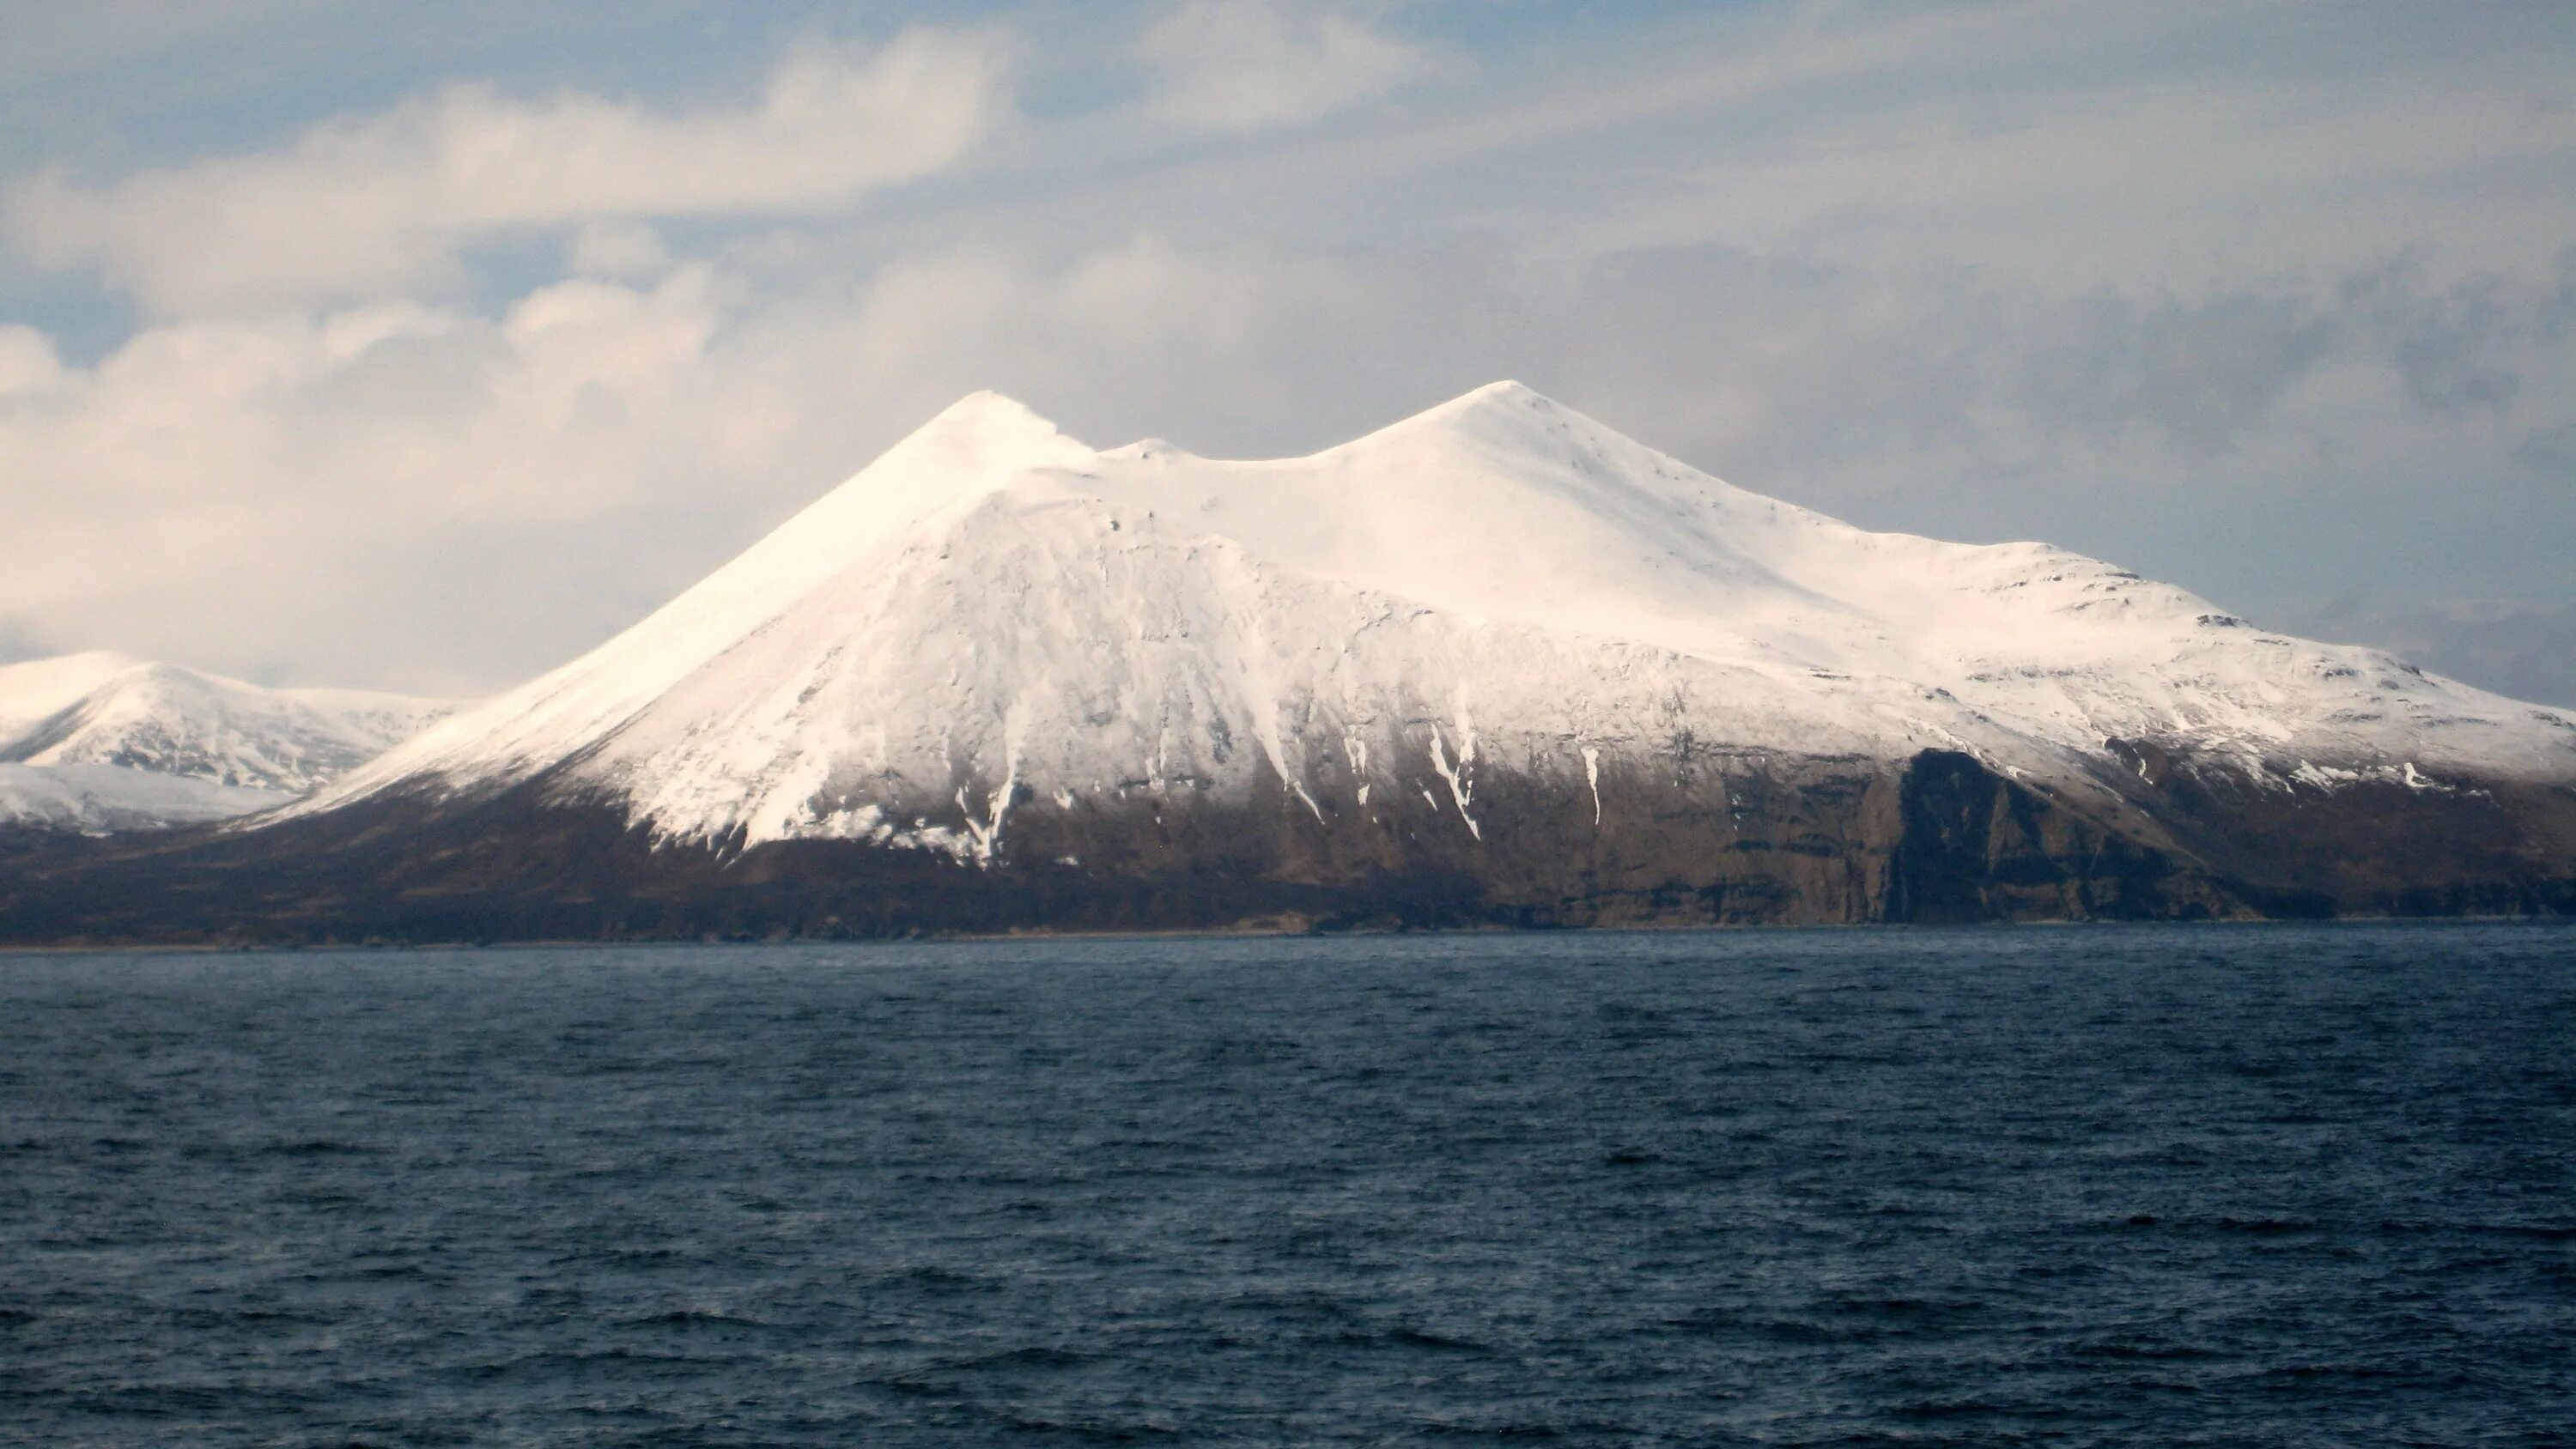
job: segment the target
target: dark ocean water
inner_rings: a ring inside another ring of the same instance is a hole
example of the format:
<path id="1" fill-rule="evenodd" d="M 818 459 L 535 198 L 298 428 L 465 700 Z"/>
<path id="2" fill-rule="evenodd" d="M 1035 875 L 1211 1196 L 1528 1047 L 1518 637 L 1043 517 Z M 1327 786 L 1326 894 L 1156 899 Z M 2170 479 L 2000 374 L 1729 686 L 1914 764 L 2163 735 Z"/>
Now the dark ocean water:
<path id="1" fill-rule="evenodd" d="M 2576 1421 L 2576 930 L 2479 925 L 1793 932 L 0 958 L 0 1440 L 37 1444 L 2029 1443 L 2558 1443 Z"/>

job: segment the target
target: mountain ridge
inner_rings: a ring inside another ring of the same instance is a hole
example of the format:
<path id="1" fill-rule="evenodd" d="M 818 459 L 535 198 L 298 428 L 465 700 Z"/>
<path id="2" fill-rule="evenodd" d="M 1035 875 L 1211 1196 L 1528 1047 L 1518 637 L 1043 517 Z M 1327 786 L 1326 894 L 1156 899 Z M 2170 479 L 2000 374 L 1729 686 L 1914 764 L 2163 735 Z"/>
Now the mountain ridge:
<path id="1" fill-rule="evenodd" d="M 1255 922 L 1552 925 L 2576 911 L 2576 722 L 2419 671 L 2388 654 L 2261 631 L 2191 593 L 2046 544 L 1968 545 L 1866 530 L 1726 484 L 1516 384 L 1503 383 L 1301 459 L 1209 460 L 1155 439 L 1096 450 L 995 393 L 962 399 L 729 563 L 596 650 L 428 729 L 291 805 L 200 836 L 70 866 L 0 905 L 21 931 L 402 936 L 884 934 L 916 930 L 1213 928 Z M 147 880 L 164 903 L 137 907 L 108 883 Z"/>
<path id="2" fill-rule="evenodd" d="M 1208 772 L 1214 739 L 1102 739 L 1098 756 L 1012 764 L 1036 728 L 1069 739 L 1149 706 L 1258 743 L 1291 786 L 1308 788 L 1282 713 L 1439 714 L 1442 756 L 1478 750 L 1475 718 L 1505 718 L 1547 691 L 1494 659 L 1433 687 L 1431 659 L 1396 659 L 1377 677 L 1305 647 L 1326 634 L 1348 642 L 1396 617 L 1441 639 L 1415 654 L 1477 652 L 1468 635 L 1501 631 L 1523 652 L 1589 655 L 1551 667 L 1727 695 L 1699 736 L 1784 750 L 1811 741 L 1891 760 L 1923 748 L 1956 748 L 2010 771 L 2080 781 L 2128 764 L 2109 741 L 2168 739 L 2204 754 L 2234 748 L 2249 780 L 2290 790 L 2370 777 L 2428 781 L 2447 768 L 2576 780 L 2576 725 L 2356 647 L 2315 644 L 2253 629 L 2194 595 L 2044 544 L 1966 545 L 1867 531 L 1711 479 L 1513 383 L 1498 383 L 1306 459 L 1221 462 L 1151 441 L 1094 451 L 997 394 L 965 398 L 700 585 L 597 651 L 402 746 L 288 812 L 310 815 L 402 781 L 513 782 L 588 751 L 663 835 L 711 840 L 746 822 L 678 799 L 770 779 L 752 841 L 861 826 L 838 805 L 789 822 L 776 781 L 810 782 L 809 802 L 839 798 L 860 740 L 839 726 L 941 737 L 948 766 L 881 760 L 917 788 L 887 809 L 1021 785 L 1053 792 Z M 910 654 L 919 640 L 963 642 L 937 676 L 880 671 L 870 700 L 847 690 L 825 661 Z M 1557 700 L 1546 727 L 1599 753 L 1668 731 Z M 1038 622 L 975 598 L 976 587 L 1040 595 L 1087 627 L 1023 648 Z M 792 676 L 801 691 L 839 692 L 837 715 L 744 711 L 737 701 Z M 1197 658 L 1115 645 L 1171 625 L 1198 632 Z M 747 727 L 770 744 L 763 761 L 693 749 L 721 720 L 737 747 Z M 976 848 L 978 808 L 958 804 L 943 840 Z M 1080 671 L 1126 671 L 1104 696 Z"/>

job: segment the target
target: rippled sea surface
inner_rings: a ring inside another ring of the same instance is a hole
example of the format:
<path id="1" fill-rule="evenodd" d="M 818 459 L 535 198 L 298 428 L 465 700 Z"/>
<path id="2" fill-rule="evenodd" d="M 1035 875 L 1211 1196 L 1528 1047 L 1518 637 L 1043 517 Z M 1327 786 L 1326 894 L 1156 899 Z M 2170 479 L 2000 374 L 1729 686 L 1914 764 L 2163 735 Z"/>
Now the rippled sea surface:
<path id="1" fill-rule="evenodd" d="M 2553 1443 L 2576 1422 L 2576 929 L 2479 925 L 1773 932 L 0 958 L 0 1442 L 254 1444 L 1837 1443 Z"/>

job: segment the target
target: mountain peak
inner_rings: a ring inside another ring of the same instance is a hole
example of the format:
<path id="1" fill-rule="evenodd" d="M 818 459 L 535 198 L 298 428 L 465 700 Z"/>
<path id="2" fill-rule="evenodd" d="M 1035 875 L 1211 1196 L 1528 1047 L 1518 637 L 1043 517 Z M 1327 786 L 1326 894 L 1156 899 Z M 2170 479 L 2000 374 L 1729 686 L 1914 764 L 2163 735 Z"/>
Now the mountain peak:
<path id="1" fill-rule="evenodd" d="M 1553 402 L 1534 389 L 1514 379 L 1501 379 L 1473 389 L 1453 401 L 1453 405 L 1480 402 L 1522 402 L 1532 400 L 1543 403 Z"/>
<path id="2" fill-rule="evenodd" d="M 45 678 L 78 678 L 95 682 L 144 667 L 150 662 L 115 650 L 97 649 L 61 655 L 0 664 L 0 678 L 14 683 Z"/>
<path id="3" fill-rule="evenodd" d="M 1511 416 L 1526 412 L 1566 412 L 1562 405 L 1518 381 L 1506 379 L 1486 384 L 1425 410 L 1395 426 L 1401 427 L 1412 423 L 1455 422 L 1482 416 Z"/>
<path id="4" fill-rule="evenodd" d="M 96 650 L 0 665 L 0 744 L 6 737 L 70 707 L 124 677 L 146 667 L 146 661 L 110 650 Z"/>
<path id="5" fill-rule="evenodd" d="M 106 673 L 121 672 L 145 665 L 148 661 L 113 649 L 93 649 L 57 656 L 44 660 L 32 660 L 27 663 Z"/>
<path id="6" fill-rule="evenodd" d="M 805 533 L 847 531 L 855 525 L 861 534 L 876 534 L 894 518 L 914 513 L 931 500 L 982 492 L 1025 470 L 1078 464 L 1096 453 L 1026 405 L 995 391 L 979 391 L 967 395 L 938 413 L 802 516 L 791 528 Z"/>
<path id="7" fill-rule="evenodd" d="M 1398 421 L 1348 445 L 1344 449 L 1363 449 L 1375 444 L 1436 439 L 1494 453 L 1555 455 L 1572 445 L 1609 443 L 1638 447 L 1633 440 L 1519 382 L 1506 379 L 1484 385 Z"/>
<path id="8" fill-rule="evenodd" d="M 995 390 L 978 390 L 962 397 L 931 418 L 916 434 L 937 431 L 946 434 L 969 434 L 992 440 L 1052 440 L 1066 437 L 1053 422 L 1021 402 Z"/>

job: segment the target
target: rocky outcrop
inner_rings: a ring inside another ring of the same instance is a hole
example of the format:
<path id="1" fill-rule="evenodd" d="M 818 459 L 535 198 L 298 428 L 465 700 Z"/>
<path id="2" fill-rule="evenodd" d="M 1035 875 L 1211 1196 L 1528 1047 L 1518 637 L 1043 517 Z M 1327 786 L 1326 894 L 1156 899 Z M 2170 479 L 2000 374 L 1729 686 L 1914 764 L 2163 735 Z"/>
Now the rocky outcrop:
<path id="1" fill-rule="evenodd" d="M 2152 822 L 2116 822 L 1994 773 L 1966 754 L 1930 750 L 1906 762 L 1698 753 L 1662 779 L 1486 777 L 1465 801 L 1429 792 L 1361 804 L 1268 781 L 1248 806 L 1179 794 L 1100 800 L 1013 799 L 984 865 L 923 849 L 826 839 L 705 846 L 659 843 L 606 804 L 553 794 L 546 779 L 470 802 L 403 796 L 270 828 L 148 840 L 56 842 L 0 857 L 0 939 L 18 943 L 304 942 L 827 938 L 1058 930 L 1370 929 L 2232 918 L 2334 911 L 2349 897 L 2316 890 L 2338 852 L 2332 839 L 2278 846 L 2324 875 L 2234 876 L 2149 835 Z M 2522 909 L 2567 909 L 2567 899 L 2494 880 L 2456 897 L 2464 909 L 2509 900 Z"/>
<path id="2" fill-rule="evenodd" d="M 2529 780 L 2434 780 L 2405 770 L 2321 787 L 2248 778 L 2219 760 L 2174 753 L 2136 793 L 2138 804 L 2192 857 L 2245 886 L 2250 903 L 2266 914 L 2288 916 L 2576 915 L 2576 788 Z"/>

